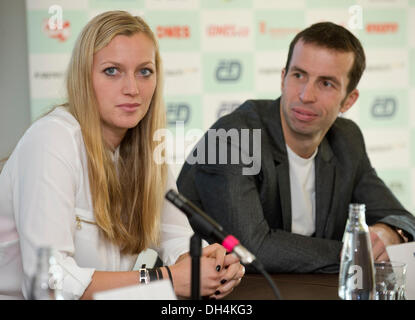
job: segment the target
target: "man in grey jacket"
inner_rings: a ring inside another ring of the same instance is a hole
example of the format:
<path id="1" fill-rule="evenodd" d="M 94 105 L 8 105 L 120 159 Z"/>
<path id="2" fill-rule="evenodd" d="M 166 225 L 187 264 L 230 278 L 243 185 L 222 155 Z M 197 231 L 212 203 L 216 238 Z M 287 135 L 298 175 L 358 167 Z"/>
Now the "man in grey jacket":
<path id="1" fill-rule="evenodd" d="M 406 211 L 378 176 L 369 161 L 361 132 L 354 122 L 337 116 L 352 107 L 359 95 L 357 85 L 365 68 L 365 55 L 359 40 L 343 27 L 328 22 L 315 24 L 299 33 L 290 44 L 287 62 L 281 76 L 281 97 L 276 100 L 249 100 L 232 113 L 219 119 L 210 130 L 236 130 L 243 137 L 242 130 L 261 129 L 260 141 L 253 139 L 247 147 L 240 138 L 237 143 L 228 137 L 217 139 L 212 145 L 212 135 L 206 134 L 198 144 L 185 163 L 178 179 L 178 190 L 240 240 L 243 245 L 253 252 L 269 272 L 337 272 L 340 260 L 341 242 L 348 215 L 349 203 L 362 203 L 366 205 L 366 220 L 369 226 L 374 258 L 379 261 L 388 259 L 386 246 L 413 240 L 415 233 L 415 217 Z M 247 164 L 242 161 L 236 162 L 232 155 L 235 149 L 242 155 L 253 152 L 254 159 L 251 169 L 255 167 L 254 174 L 246 174 Z M 225 146 L 228 157 L 216 157 Z M 201 161 L 192 161 L 196 158 L 200 160 L 201 149 L 207 157 Z M 213 152 L 216 161 L 209 161 Z"/>

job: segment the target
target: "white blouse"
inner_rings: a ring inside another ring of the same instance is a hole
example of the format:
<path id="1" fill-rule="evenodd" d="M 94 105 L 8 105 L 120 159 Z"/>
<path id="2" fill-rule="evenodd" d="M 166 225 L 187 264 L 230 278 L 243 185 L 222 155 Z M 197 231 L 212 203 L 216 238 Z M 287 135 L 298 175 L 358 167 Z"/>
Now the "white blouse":
<path id="1" fill-rule="evenodd" d="M 28 298 L 31 278 L 36 268 L 36 251 L 38 247 L 49 246 L 57 250 L 59 263 L 64 270 L 63 291 L 65 299 L 79 299 L 91 281 L 94 271 L 128 271 L 133 269 L 138 255 L 121 255 L 119 247 L 102 238 L 96 224 L 87 223 L 95 221 L 89 186 L 86 152 L 79 123 L 65 108 L 59 107 L 49 114 L 35 122 L 26 132 L 19 142 L 0 174 L 0 298 L 13 299 Z M 189 242 L 193 232 L 185 215 L 165 200 L 161 220 L 161 246 L 155 249 L 165 264 L 173 264 L 179 256 L 189 250 Z M 176 189 L 175 179 L 169 170 L 166 190 Z"/>

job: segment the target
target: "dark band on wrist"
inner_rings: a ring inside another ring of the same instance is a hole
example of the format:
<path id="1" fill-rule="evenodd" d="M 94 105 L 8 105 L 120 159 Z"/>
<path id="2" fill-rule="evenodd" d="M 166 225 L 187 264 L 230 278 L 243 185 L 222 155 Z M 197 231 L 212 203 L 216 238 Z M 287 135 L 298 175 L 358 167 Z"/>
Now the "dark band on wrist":
<path id="1" fill-rule="evenodd" d="M 156 270 L 158 276 L 158 280 L 162 280 L 163 279 L 163 275 L 161 270 L 162 269 L 158 268 Z"/>
<path id="2" fill-rule="evenodd" d="M 167 269 L 170 280 L 173 287 L 175 287 L 173 285 L 173 281 L 171 272 L 169 267 L 167 266 L 164 267 Z"/>
<path id="3" fill-rule="evenodd" d="M 157 280 L 157 276 L 156 271 L 155 269 L 150 269 L 148 270 L 150 279 L 151 283 L 152 281 L 156 281 Z"/>

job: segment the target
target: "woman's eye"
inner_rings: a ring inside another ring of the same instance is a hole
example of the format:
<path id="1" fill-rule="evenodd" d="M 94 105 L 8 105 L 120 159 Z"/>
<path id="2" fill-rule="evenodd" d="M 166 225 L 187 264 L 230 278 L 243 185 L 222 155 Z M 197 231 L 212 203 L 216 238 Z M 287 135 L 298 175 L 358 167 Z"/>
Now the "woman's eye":
<path id="1" fill-rule="evenodd" d="M 105 74 L 111 76 L 112 76 L 116 75 L 117 69 L 114 67 L 108 67 L 110 68 L 106 68 L 104 71 Z"/>
<path id="2" fill-rule="evenodd" d="M 141 76 L 147 77 L 151 75 L 152 73 L 153 75 L 153 71 L 152 70 L 148 68 L 143 68 L 145 69 L 141 69 L 139 73 L 140 73 Z"/>

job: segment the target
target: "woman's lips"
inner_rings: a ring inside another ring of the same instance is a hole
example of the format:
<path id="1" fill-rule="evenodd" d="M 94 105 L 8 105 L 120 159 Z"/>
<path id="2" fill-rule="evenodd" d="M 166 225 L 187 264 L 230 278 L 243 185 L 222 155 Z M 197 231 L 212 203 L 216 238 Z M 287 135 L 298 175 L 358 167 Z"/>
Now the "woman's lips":
<path id="1" fill-rule="evenodd" d="M 310 121 L 314 120 L 318 115 L 313 112 L 303 108 L 294 107 L 292 110 L 294 115 L 298 120 L 307 122 Z"/>
<path id="2" fill-rule="evenodd" d="M 122 109 L 127 112 L 133 112 L 141 105 L 137 103 L 135 103 L 131 104 L 127 103 L 124 104 L 120 104 L 116 106 Z"/>

